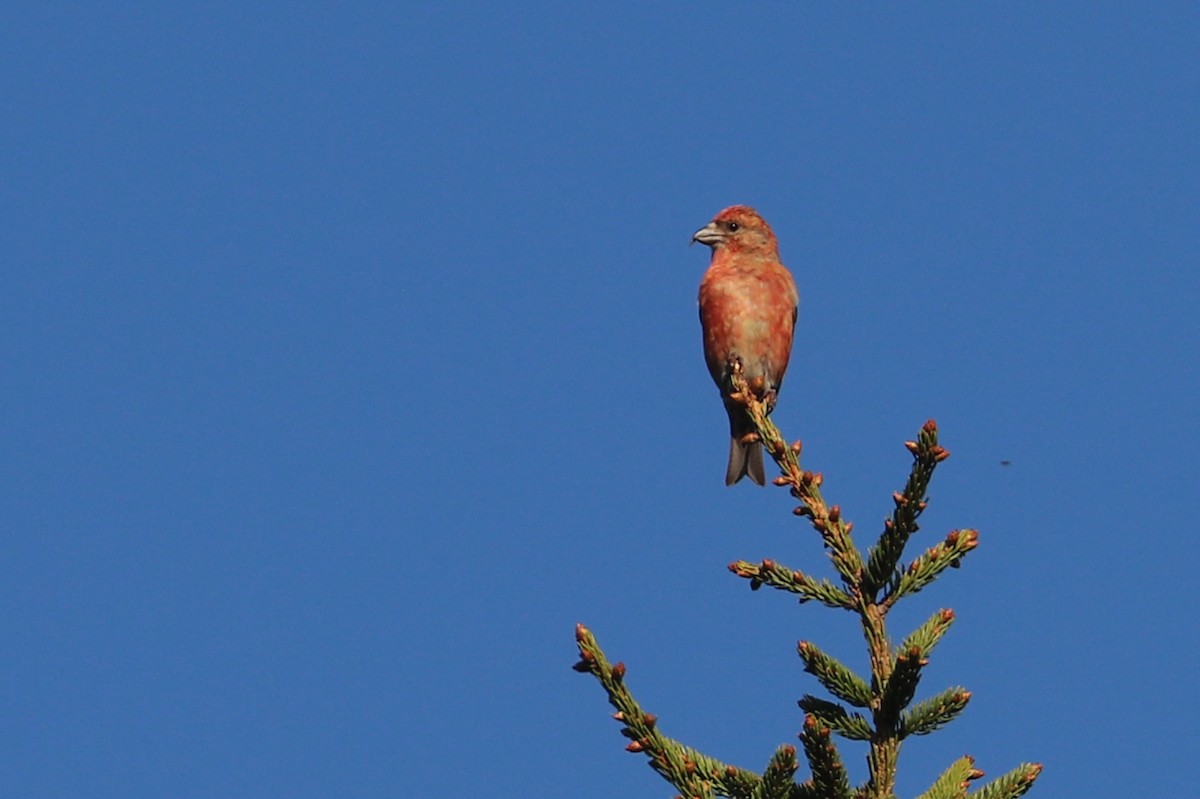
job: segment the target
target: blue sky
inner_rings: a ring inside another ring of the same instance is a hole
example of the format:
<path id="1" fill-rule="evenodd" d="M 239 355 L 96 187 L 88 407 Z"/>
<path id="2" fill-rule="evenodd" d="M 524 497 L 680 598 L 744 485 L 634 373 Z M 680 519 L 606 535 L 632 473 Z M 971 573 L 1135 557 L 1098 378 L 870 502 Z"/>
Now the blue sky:
<path id="1" fill-rule="evenodd" d="M 0 14 L 0 252 L 2 470 L 0 792 L 9 797 L 668 796 L 672 790 L 624 747 L 598 685 L 572 671 L 574 623 L 587 622 L 669 735 L 756 770 L 802 723 L 795 699 L 818 688 L 794 655 L 802 637 L 865 669 L 865 656 L 851 617 L 747 588 L 724 565 L 764 557 L 829 574 L 818 543 L 778 489 L 724 488 L 725 418 L 701 358 L 694 296 L 708 253 L 687 240 L 723 205 L 751 203 L 773 224 L 802 294 L 796 349 L 775 417 L 866 541 L 877 532 L 910 463 L 901 443 L 933 416 L 953 457 L 938 471 L 917 549 L 957 527 L 979 527 L 982 545 L 963 565 L 893 614 L 898 637 L 941 606 L 959 615 L 926 673 L 922 693 L 961 683 L 975 694 L 963 720 L 903 749 L 900 790 L 911 797 L 964 752 L 993 777 L 1028 759 L 1046 763 L 1037 796 L 1185 796 L 1196 784 L 1194 590 L 1200 252 L 1200 10 L 1185 2 L 865 5 L 679 3 L 602 6 L 455 4 L 8 4 Z M 862 749 L 845 745 L 854 778 L 864 776 Z"/>

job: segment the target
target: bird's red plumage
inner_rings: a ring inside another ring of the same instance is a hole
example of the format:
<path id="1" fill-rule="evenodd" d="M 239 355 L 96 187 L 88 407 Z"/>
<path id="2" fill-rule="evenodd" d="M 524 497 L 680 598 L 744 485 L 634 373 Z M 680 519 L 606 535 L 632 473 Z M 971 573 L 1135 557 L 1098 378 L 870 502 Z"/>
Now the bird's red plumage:
<path id="1" fill-rule="evenodd" d="M 705 359 L 712 377 L 724 398 L 730 423 L 731 451 L 726 483 L 732 484 L 748 473 L 759 484 L 764 482 L 760 444 L 743 445 L 740 439 L 752 430 L 744 408 L 729 400 L 728 364 L 732 355 L 740 358 L 746 380 L 760 399 L 779 389 L 789 362 L 798 303 L 798 292 L 791 273 L 780 263 L 776 238 L 768 223 L 748 206 L 733 206 L 722 211 L 694 237 L 712 248 L 712 259 L 699 288 L 699 306 Z"/>

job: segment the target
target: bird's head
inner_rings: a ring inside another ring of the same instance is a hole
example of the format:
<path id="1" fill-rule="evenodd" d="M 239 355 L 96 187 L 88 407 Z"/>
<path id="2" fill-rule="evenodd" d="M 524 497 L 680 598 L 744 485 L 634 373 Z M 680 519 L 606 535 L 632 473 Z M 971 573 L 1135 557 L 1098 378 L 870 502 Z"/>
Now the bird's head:
<path id="1" fill-rule="evenodd" d="M 751 207 L 742 205 L 735 205 L 720 211 L 709 224 L 695 233 L 691 240 L 709 246 L 714 252 L 725 250 L 734 253 L 744 253 L 768 256 L 778 259 L 778 247 L 776 238 L 769 224 Z"/>

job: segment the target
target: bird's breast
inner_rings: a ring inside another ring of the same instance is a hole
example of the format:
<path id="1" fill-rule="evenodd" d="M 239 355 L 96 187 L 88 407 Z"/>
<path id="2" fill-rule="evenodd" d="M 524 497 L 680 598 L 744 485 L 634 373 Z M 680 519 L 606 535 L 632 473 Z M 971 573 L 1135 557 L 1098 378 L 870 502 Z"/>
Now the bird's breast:
<path id="1" fill-rule="evenodd" d="M 756 262 L 748 265 L 718 264 L 711 267 L 702 281 L 699 294 L 700 314 L 704 335 L 705 356 L 710 372 L 719 385 L 724 385 L 729 357 L 733 353 L 741 357 L 747 380 L 763 380 L 774 388 L 780 382 L 790 355 L 798 294 L 790 274 L 781 264 Z"/>

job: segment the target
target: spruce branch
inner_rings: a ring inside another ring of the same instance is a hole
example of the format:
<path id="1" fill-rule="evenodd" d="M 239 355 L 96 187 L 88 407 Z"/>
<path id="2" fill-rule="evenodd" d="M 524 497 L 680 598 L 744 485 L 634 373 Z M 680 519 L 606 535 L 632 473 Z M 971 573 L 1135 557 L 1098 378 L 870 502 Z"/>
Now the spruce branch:
<path id="1" fill-rule="evenodd" d="M 823 799 L 850 799 L 850 791 L 848 775 L 837 748 L 832 742 L 830 736 L 830 728 L 821 725 L 817 718 L 811 714 L 806 716 L 800 737 L 812 774 L 812 784 L 816 794 Z"/>
<path id="2" fill-rule="evenodd" d="M 825 653 L 809 641 L 800 641 L 797 646 L 798 653 L 805 664 L 805 671 L 815 676 L 830 693 L 855 707 L 866 708 L 870 706 L 872 697 L 870 685 L 843 664 Z"/>
<path id="3" fill-rule="evenodd" d="M 921 701 L 902 714 L 900 720 L 900 737 L 906 737 L 910 735 L 925 735 L 947 724 L 959 715 L 966 707 L 972 694 L 961 687 L 953 687 L 929 699 Z"/>
<path id="4" fill-rule="evenodd" d="M 919 649 L 923 656 L 928 656 L 952 624 L 955 618 L 954 612 L 949 609 L 942 609 L 937 612 L 918 628 L 905 638 L 898 651 L 906 651 L 915 648 Z"/>
<path id="5" fill-rule="evenodd" d="M 791 799 L 793 791 L 797 788 L 793 778 L 799 766 L 796 749 L 792 744 L 783 744 L 777 749 L 763 774 L 762 780 L 752 793 L 753 799 Z"/>
<path id="6" fill-rule="evenodd" d="M 929 663 L 923 656 L 919 647 L 913 646 L 896 654 L 891 674 L 887 680 L 882 693 L 879 706 L 879 718 L 884 720 L 884 726 L 890 729 L 894 727 L 902 712 L 913 700 L 923 667 Z"/>
<path id="7" fill-rule="evenodd" d="M 816 579 L 796 570 L 790 569 L 769 559 L 764 559 L 758 565 L 743 561 L 737 561 L 729 565 L 729 570 L 741 577 L 749 579 L 751 590 L 756 590 L 764 585 L 799 594 L 801 604 L 810 600 L 816 600 L 830 607 L 852 610 L 855 606 L 850 596 L 827 579 Z"/>
<path id="8" fill-rule="evenodd" d="M 885 597 L 881 604 L 885 607 L 890 607 L 898 599 L 908 594 L 917 593 L 934 580 L 947 568 L 958 568 L 963 557 L 978 545 L 978 532 L 973 530 L 958 530 L 950 532 L 944 541 L 932 547 L 911 563 L 900 579 L 894 591 Z"/>
<path id="9" fill-rule="evenodd" d="M 656 716 L 643 711 L 625 684 L 626 668 L 623 663 L 610 664 L 591 631 L 580 623 L 576 628 L 576 640 L 581 659 L 574 666 L 576 671 L 591 673 L 599 680 L 616 712 L 613 717 L 623 725 L 621 733 L 632 741 L 624 748 L 631 753 L 644 753 L 649 760 L 649 765 L 686 797 L 710 797 L 718 795 L 739 799 L 749 799 L 761 779 L 757 774 L 731 766 L 702 754 L 663 734 L 658 728 Z"/>
<path id="10" fill-rule="evenodd" d="M 974 768 L 974 758 L 968 755 L 954 762 L 934 783 L 929 789 L 917 797 L 917 799 L 965 799 L 970 782 L 983 776 L 983 772 Z"/>
<path id="11" fill-rule="evenodd" d="M 767 416 L 772 402 L 759 400 L 742 377 L 740 361 L 729 364 L 734 396 L 743 402 L 767 453 L 775 460 L 782 474 L 773 483 L 790 488 L 792 496 L 802 501 L 795 514 L 808 517 L 820 536 L 860 618 L 871 664 L 871 724 L 860 715 L 861 725 L 841 706 L 805 695 L 800 705 L 829 729 L 850 738 L 870 729 L 869 780 L 855 794 L 866 799 L 891 799 L 901 740 L 911 734 L 926 734 L 949 722 L 964 710 L 971 694 L 959 687 L 905 710 L 912 701 L 927 657 L 954 619 L 952 611 L 941 611 L 907 637 L 900 648 L 892 648 L 886 628 L 886 615 L 898 599 L 919 591 L 951 567 L 958 567 L 963 556 L 978 545 L 978 533 L 973 530 L 954 531 L 901 572 L 897 567 L 909 537 L 919 529 L 917 519 L 928 505 L 927 490 L 937 464 L 949 458 L 949 451 L 939 445 L 937 424 L 931 419 L 923 425 L 915 441 L 905 442 L 914 460 L 904 491 L 893 495 L 895 508 L 879 540 L 864 560 L 851 539 L 852 525 L 842 519 L 838 506 L 828 507 L 820 494 L 821 476 L 800 469 L 801 441 L 786 446 L 783 436 Z M 846 691 L 846 683 L 839 675 L 836 692 L 826 682 L 832 682 L 833 672 L 818 678 L 832 694 L 849 702 L 838 691 Z"/>
<path id="12" fill-rule="evenodd" d="M 799 736 L 811 774 L 804 783 L 794 782 L 798 765 L 795 748 L 784 744 L 775 751 L 762 775 L 712 759 L 660 733 L 653 715 L 643 711 L 626 688 L 624 664 L 610 665 L 590 632 L 580 624 L 575 633 L 581 656 L 574 668 L 594 675 L 607 693 L 631 752 L 645 753 L 651 766 L 686 797 L 749 799 L 893 799 L 901 742 L 910 736 L 929 734 L 950 722 L 965 710 L 972 694 L 959 686 L 912 704 L 930 654 L 954 622 L 953 610 L 939 610 L 895 646 L 887 630 L 886 617 L 897 601 L 920 592 L 978 545 L 978 533 L 971 529 L 955 530 L 901 569 L 898 565 L 928 503 L 927 492 L 934 469 L 950 454 L 938 444 L 938 428 L 932 420 L 924 423 L 915 441 L 905 442 L 914 459 L 905 489 L 893 495 L 895 508 L 879 539 L 864 557 L 852 538 L 853 525 L 822 497 L 822 475 L 800 468 L 801 442 L 789 445 L 768 415 L 773 405 L 773 392 L 755 393 L 743 378 L 740 360 L 729 361 L 730 400 L 743 405 L 765 450 L 781 469 L 774 485 L 785 486 L 799 503 L 794 509 L 819 535 L 841 584 L 787 567 L 771 559 L 732 562 L 728 568 L 755 590 L 765 585 L 797 595 L 801 604 L 812 601 L 858 614 L 870 666 L 869 681 L 806 640 L 796 646 L 804 667 L 833 697 L 865 712 L 855 713 L 835 702 L 805 694 L 798 703 L 806 716 Z M 969 784 L 983 776 L 968 755 L 953 763 L 919 799 L 1007 799 L 1025 794 L 1042 769 L 1039 764 L 1025 764 L 968 795 Z M 868 780 L 852 791 L 840 751 L 831 736 L 835 732 L 843 738 L 867 742 Z"/>
<path id="13" fill-rule="evenodd" d="M 774 480 L 775 485 L 791 487 L 790 494 L 802 503 L 793 510 L 796 515 L 808 518 L 812 527 L 820 534 L 829 556 L 847 589 L 859 587 L 863 567 L 862 557 L 850 536 L 853 525 L 842 517 L 839 505 L 828 506 L 820 490 L 824 478 L 821 474 L 805 471 L 800 466 L 801 442 L 797 441 L 789 446 L 778 429 L 768 416 L 773 400 L 769 397 L 760 401 L 751 390 L 742 374 L 741 360 L 735 360 L 730 363 L 730 379 L 733 389 L 730 399 L 743 404 L 755 427 L 764 449 L 780 467 L 782 475 Z"/>
<path id="14" fill-rule="evenodd" d="M 970 794 L 971 799 L 1014 799 L 1026 793 L 1040 774 L 1043 768 L 1041 764 L 1035 763 L 1022 763 L 1010 772 L 990 782 L 978 791 Z"/>
<path id="15" fill-rule="evenodd" d="M 922 428 L 916 441 L 908 441 L 905 445 L 912 455 L 914 462 L 904 490 L 893 494 L 895 506 L 891 519 L 885 521 L 884 530 L 878 542 L 871 550 L 868 559 L 867 577 L 864 581 L 864 589 L 872 598 L 893 579 L 897 565 L 909 537 L 920 528 L 916 521 L 927 505 L 927 489 L 937 464 L 949 457 L 949 452 L 937 444 L 937 425 L 930 419 Z"/>
<path id="16" fill-rule="evenodd" d="M 848 739 L 867 741 L 871 740 L 874 732 L 866 718 L 859 713 L 851 713 L 836 703 L 805 694 L 798 702 L 799 707 L 808 714 L 812 716 L 822 725 Z"/>

